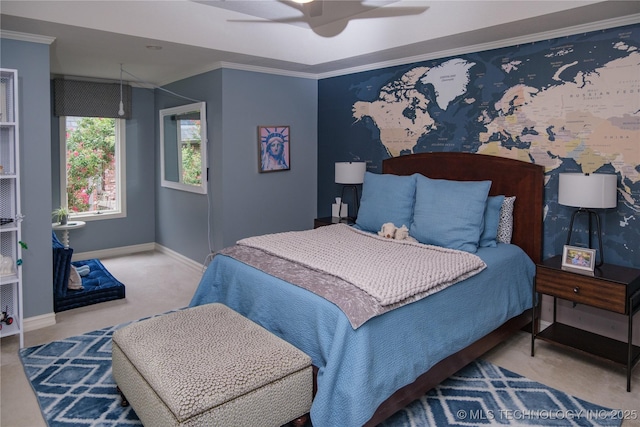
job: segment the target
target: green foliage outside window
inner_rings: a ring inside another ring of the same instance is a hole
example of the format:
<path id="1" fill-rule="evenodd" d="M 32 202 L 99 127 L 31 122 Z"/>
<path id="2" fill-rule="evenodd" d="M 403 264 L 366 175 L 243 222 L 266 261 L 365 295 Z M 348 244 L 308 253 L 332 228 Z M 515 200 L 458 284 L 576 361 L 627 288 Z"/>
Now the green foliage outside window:
<path id="1" fill-rule="evenodd" d="M 182 146 L 183 179 L 184 184 L 201 185 L 201 162 L 200 145 L 198 144 L 194 145 L 188 144 Z"/>
<path id="2" fill-rule="evenodd" d="M 182 166 L 182 183 L 199 186 L 201 183 L 201 136 L 201 131 L 200 120 L 180 120 L 180 127 Z"/>
<path id="3" fill-rule="evenodd" d="M 67 126 L 67 193 L 69 210 L 73 212 L 84 212 L 95 209 L 95 202 L 105 189 L 105 173 L 114 166 L 115 152 L 115 118 L 99 118 L 85 117 L 76 119 L 75 126 Z"/>

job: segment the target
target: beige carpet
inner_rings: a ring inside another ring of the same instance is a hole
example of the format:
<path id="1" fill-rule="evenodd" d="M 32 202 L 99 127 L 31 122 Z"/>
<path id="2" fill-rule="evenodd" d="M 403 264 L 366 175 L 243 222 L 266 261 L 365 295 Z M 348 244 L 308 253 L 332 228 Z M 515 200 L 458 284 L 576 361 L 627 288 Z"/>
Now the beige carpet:
<path id="1" fill-rule="evenodd" d="M 57 325 L 25 333 L 25 347 L 33 346 L 71 336 L 174 309 L 187 306 L 202 274 L 200 270 L 187 266 L 164 254 L 156 252 L 147 252 L 125 257 L 102 259 L 103 264 L 115 277 L 126 285 L 127 299 L 107 302 L 56 314 Z M 638 412 L 635 420 L 626 420 L 622 425 L 640 427 L 640 366 L 636 367 L 632 380 L 632 393 L 626 393 L 626 376 L 623 368 L 566 350 L 560 349 L 538 341 L 536 345 L 536 357 L 530 357 L 530 334 L 520 333 L 484 356 L 486 360 L 529 378 L 594 403 L 609 407 Z M 0 427 L 36 427 L 45 426 L 34 394 L 26 378 L 17 354 L 18 342 L 16 336 L 1 339 L 0 406 Z"/>

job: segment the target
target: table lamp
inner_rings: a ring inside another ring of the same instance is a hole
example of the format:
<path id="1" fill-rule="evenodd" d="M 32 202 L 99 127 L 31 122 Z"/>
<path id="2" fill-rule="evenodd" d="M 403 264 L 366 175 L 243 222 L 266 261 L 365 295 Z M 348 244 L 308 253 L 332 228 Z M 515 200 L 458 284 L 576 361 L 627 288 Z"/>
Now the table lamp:
<path id="1" fill-rule="evenodd" d="M 600 260 L 595 266 L 601 266 L 604 262 L 604 258 L 602 246 L 602 237 L 599 214 L 592 209 L 598 209 L 615 208 L 617 204 L 617 176 L 613 174 L 606 174 L 560 173 L 559 176 L 558 199 L 558 203 L 565 206 L 577 207 L 578 209 L 572 214 L 569 226 L 569 232 L 566 244 L 570 245 L 574 221 L 577 215 L 585 213 L 588 215 L 589 248 L 592 249 L 592 217 L 595 217 L 599 247 Z"/>
<path id="2" fill-rule="evenodd" d="M 342 189 L 340 206 L 339 211 L 339 218 L 342 219 L 342 202 L 344 199 L 345 190 L 348 188 L 352 189 L 356 209 L 355 214 L 357 217 L 357 211 L 359 207 L 359 201 L 357 185 L 363 183 L 366 170 L 366 162 L 335 162 L 335 183 L 343 185 Z M 348 218 L 348 211 L 346 215 Z"/>

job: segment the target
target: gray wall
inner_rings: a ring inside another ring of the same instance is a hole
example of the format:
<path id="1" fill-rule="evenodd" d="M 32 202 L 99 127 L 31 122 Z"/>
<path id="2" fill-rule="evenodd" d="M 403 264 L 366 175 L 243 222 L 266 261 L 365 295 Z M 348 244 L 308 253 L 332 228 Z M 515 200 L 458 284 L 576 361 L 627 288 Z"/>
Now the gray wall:
<path id="1" fill-rule="evenodd" d="M 198 262 L 204 262 L 208 254 L 249 235 L 311 228 L 316 211 L 317 187 L 317 84 L 315 80 L 233 70 L 216 70 L 171 84 L 167 88 L 186 96 L 207 102 L 210 176 L 209 197 L 160 187 L 159 156 L 158 109 L 191 103 L 159 91 L 133 88 L 133 118 L 127 122 L 126 134 L 127 192 L 127 218 L 90 221 L 85 228 L 72 231 L 71 242 L 76 253 L 156 242 Z M 51 313 L 53 309 L 52 293 L 51 210 L 59 205 L 59 137 L 58 118 L 52 116 L 48 45 L 43 44 L 1 39 L 1 67 L 19 69 L 20 95 L 22 167 L 23 235 L 30 248 L 24 252 L 24 315 L 30 317 Z M 291 170 L 259 174 L 257 129 L 259 125 L 291 125 Z"/>
<path id="2" fill-rule="evenodd" d="M 156 197 L 155 216 L 156 220 L 154 241 L 193 260 L 202 263 L 209 252 L 207 234 L 207 214 L 208 208 L 207 195 L 192 193 L 160 186 L 160 156 L 159 125 L 159 110 L 193 103 L 194 101 L 180 98 L 160 90 L 156 90 L 154 115 L 156 148 L 155 163 L 155 184 Z M 166 89 L 186 97 L 206 102 L 207 114 L 208 147 L 209 153 L 213 144 L 212 132 L 219 122 L 219 118 L 212 115 L 212 108 L 220 99 L 221 72 L 217 70 L 179 81 L 166 86 Z M 209 191 L 211 191 L 211 183 L 209 183 Z"/>
<path id="3" fill-rule="evenodd" d="M 222 212 L 222 225 L 224 237 L 219 248 L 233 244 L 239 239 L 253 235 L 293 230 L 312 229 L 317 205 L 317 80 L 294 78 L 232 70 L 223 70 L 223 126 L 222 181 L 224 199 L 220 201 Z M 290 125 L 290 171 L 258 173 L 258 141 L 257 128 L 261 125 Z"/>
<path id="4" fill-rule="evenodd" d="M 210 175 L 208 196 L 160 187 L 157 188 L 156 242 L 203 264 L 209 252 L 234 244 L 238 239 L 252 235 L 291 230 L 312 229 L 316 209 L 317 177 L 317 82 L 312 79 L 295 78 L 243 71 L 224 69 L 210 72 L 168 85 L 166 89 L 207 103 L 208 156 Z M 257 129 L 258 125 L 289 125 L 291 129 L 291 170 L 264 174 L 258 173 L 258 142 Z M 158 109 L 191 103 L 158 91 L 156 102 Z M 211 230 L 207 229 L 207 211 L 209 211 Z M 157 181 L 159 186 L 159 167 L 157 163 Z"/>
<path id="5" fill-rule="evenodd" d="M 50 138 L 49 45 L 0 38 L 0 67 L 18 69 L 19 95 L 21 170 L 21 192 L 22 212 L 25 216 L 22 226 L 22 240 L 28 245 L 28 249 L 23 251 L 23 290 L 24 318 L 49 313 L 53 311 L 52 282 L 51 213 L 51 157 Z"/>

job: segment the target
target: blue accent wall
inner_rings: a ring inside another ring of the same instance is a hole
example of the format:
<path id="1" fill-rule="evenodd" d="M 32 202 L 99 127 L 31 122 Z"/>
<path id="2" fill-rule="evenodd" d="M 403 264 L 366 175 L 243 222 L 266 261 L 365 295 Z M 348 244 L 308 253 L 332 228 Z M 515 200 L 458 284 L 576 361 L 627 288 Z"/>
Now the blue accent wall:
<path id="1" fill-rule="evenodd" d="M 460 151 L 509 157 L 544 165 L 546 169 L 543 253 L 546 258 L 561 253 L 567 238 L 570 218 L 574 209 L 557 203 L 558 174 L 563 172 L 612 173 L 618 176 L 618 205 L 616 209 L 601 210 L 605 262 L 640 268 L 640 155 L 638 143 L 640 139 L 640 65 L 640 24 L 538 42 L 426 61 L 319 80 L 318 130 L 318 216 L 328 216 L 335 197 L 340 195 L 340 187 L 334 183 L 334 161 L 366 161 L 369 172 L 380 172 L 383 159 L 410 153 L 438 151 Z M 574 225 L 572 245 L 588 246 L 588 227 L 584 218 Z"/>

